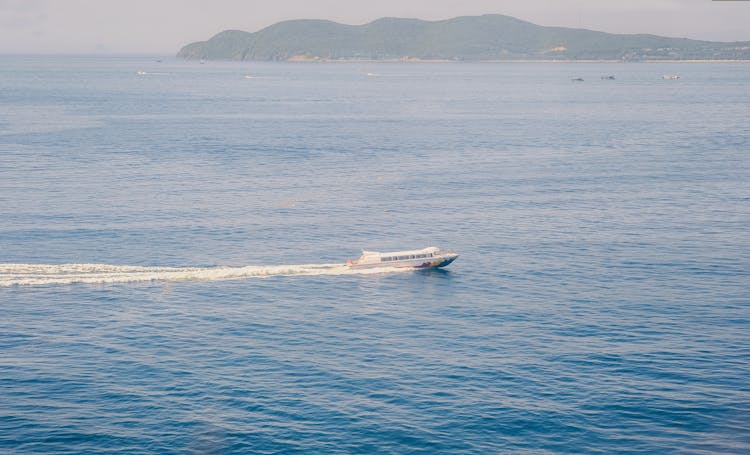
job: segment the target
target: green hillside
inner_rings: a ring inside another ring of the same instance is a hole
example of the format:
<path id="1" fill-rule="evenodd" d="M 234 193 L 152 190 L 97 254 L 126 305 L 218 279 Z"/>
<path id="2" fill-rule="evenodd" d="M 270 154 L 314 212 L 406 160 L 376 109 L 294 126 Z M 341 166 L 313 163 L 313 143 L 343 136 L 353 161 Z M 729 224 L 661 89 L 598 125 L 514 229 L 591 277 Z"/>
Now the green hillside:
<path id="1" fill-rule="evenodd" d="M 614 59 L 618 60 L 681 59 L 750 59 L 750 42 L 723 43 L 639 34 L 635 35 L 613 34 L 590 30 L 540 26 L 504 15 L 485 15 L 461 17 L 433 22 L 415 19 L 383 18 L 364 25 L 354 26 L 322 20 L 296 20 L 280 22 L 254 33 L 232 30 L 224 31 L 205 41 L 190 44 L 182 48 L 177 55 L 185 59 L 282 61 L 291 59 L 332 60 L 360 59 L 389 60 L 406 58 L 474 61 L 512 59 Z"/>

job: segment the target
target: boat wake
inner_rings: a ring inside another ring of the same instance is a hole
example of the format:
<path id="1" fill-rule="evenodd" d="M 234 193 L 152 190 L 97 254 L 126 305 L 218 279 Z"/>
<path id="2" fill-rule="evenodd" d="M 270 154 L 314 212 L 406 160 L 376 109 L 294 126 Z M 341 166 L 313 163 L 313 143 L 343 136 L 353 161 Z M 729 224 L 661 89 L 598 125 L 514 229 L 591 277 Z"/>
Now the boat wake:
<path id="1" fill-rule="evenodd" d="M 286 265 L 230 267 L 226 266 L 206 267 L 155 267 L 95 264 L 63 264 L 59 265 L 43 264 L 0 264 L 0 287 L 22 286 L 60 285 L 79 283 L 98 283 L 103 284 L 160 281 L 206 281 L 233 280 L 282 276 L 353 275 L 402 272 L 409 269 L 392 268 L 352 269 L 345 264 L 335 263 L 331 264 L 310 264 Z"/>

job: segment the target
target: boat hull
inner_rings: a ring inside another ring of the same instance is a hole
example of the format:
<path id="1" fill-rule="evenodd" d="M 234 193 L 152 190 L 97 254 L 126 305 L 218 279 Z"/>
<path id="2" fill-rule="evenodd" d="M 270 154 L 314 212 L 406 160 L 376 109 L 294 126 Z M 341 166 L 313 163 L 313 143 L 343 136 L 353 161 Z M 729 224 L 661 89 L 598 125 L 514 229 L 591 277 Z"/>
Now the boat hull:
<path id="1" fill-rule="evenodd" d="M 458 256 L 458 254 L 447 254 L 425 259 L 413 259 L 398 261 L 392 261 L 385 263 L 362 263 L 352 262 L 348 264 L 350 268 L 355 269 L 391 268 L 410 268 L 414 269 L 431 268 L 439 268 L 447 266 L 455 260 Z"/>

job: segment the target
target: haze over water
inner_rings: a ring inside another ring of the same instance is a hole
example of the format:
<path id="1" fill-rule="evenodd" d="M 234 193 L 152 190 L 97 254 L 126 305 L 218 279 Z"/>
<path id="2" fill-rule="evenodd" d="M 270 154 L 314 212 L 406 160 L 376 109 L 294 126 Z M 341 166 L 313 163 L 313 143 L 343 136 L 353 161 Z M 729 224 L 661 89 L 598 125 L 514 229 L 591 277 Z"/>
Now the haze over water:
<path id="1" fill-rule="evenodd" d="M 14 453 L 287 453 L 447 453 L 747 453 L 750 449 L 750 335 L 750 264 L 749 67 L 745 64 L 373 64 L 328 64 L 156 62 L 148 57 L 14 57 L 0 57 L 0 436 L 0 451 Z M 342 264 L 365 249 L 390 250 L 432 246 L 450 248 L 462 254 L 447 270 L 352 273 Z M 664 73 L 679 73 L 680 80 L 662 80 Z"/>

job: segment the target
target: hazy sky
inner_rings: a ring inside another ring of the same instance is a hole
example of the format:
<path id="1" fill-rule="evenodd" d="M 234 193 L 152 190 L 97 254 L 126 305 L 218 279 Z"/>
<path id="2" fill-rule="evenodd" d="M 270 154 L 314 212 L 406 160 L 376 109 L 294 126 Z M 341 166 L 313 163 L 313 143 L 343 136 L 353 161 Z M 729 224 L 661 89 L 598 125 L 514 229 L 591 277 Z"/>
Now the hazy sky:
<path id="1" fill-rule="evenodd" d="M 698 39 L 729 41 L 750 41 L 750 1 L 668 0 L 465 0 L 458 1 L 428 0 L 182 0 L 0 0 L 0 53 L 90 53 L 94 52 L 175 54 L 183 44 L 206 39 L 224 29 L 258 30 L 281 20 L 305 18 L 327 19 L 349 24 L 362 24 L 380 17 L 411 17 L 429 20 L 447 19 L 455 16 L 494 13 L 510 15 L 542 25 L 580 27 L 617 33 L 648 33 Z"/>

